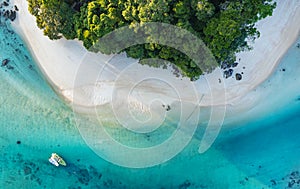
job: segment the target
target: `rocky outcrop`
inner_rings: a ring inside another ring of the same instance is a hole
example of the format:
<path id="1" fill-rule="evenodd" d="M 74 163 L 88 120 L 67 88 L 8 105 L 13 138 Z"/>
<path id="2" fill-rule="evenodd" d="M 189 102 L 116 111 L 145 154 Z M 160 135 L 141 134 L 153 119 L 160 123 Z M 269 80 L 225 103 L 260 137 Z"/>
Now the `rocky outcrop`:
<path id="1" fill-rule="evenodd" d="M 234 62 L 232 65 L 233 69 L 234 68 L 238 65 L 238 62 Z"/>
<path id="2" fill-rule="evenodd" d="M 19 10 L 17 6 L 16 5 L 12 6 L 10 6 L 9 1 L 4 1 L 4 2 L 0 4 L 0 8 L 4 8 L 0 10 L 0 16 L 6 20 L 8 19 L 12 21 L 14 21 L 16 19 L 17 13 L 15 13 Z"/>
<path id="3" fill-rule="evenodd" d="M 6 66 L 7 66 L 10 60 L 8 59 L 4 59 L 2 62 L 1 67 Z"/>
<path id="4" fill-rule="evenodd" d="M 227 63 L 226 61 L 222 62 L 220 66 L 222 70 L 223 69 L 226 70 L 224 69 L 235 68 L 238 64 L 238 62 L 231 63 Z"/>
<path id="5" fill-rule="evenodd" d="M 9 3 L 5 1 L 3 3 L 4 6 L 9 6 Z"/>
<path id="6" fill-rule="evenodd" d="M 233 69 L 228 69 L 230 70 L 225 70 L 223 73 L 224 78 L 226 79 L 232 76 L 233 72 Z"/>
<path id="7" fill-rule="evenodd" d="M 3 17 L 7 19 L 11 19 L 9 20 L 14 21 L 16 18 L 16 11 L 11 10 L 7 10 L 3 13 Z"/>
<path id="8" fill-rule="evenodd" d="M 220 68 L 224 70 L 223 75 L 224 78 L 226 79 L 232 76 L 234 71 L 232 68 L 234 68 L 238 66 L 238 62 L 230 63 L 228 63 L 225 61 L 221 63 Z"/>
<path id="9" fill-rule="evenodd" d="M 235 78 L 237 79 L 235 80 L 239 80 L 238 81 L 242 79 L 242 75 L 240 73 L 236 73 Z"/>

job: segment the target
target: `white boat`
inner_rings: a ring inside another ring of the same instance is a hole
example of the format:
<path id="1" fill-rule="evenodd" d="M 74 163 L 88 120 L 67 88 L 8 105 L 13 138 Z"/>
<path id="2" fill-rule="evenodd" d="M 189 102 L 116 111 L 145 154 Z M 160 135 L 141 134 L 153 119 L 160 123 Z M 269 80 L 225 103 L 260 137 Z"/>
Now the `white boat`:
<path id="1" fill-rule="evenodd" d="M 50 157 L 49 160 L 50 163 L 56 166 L 59 166 L 59 163 L 52 157 Z"/>
<path id="2" fill-rule="evenodd" d="M 54 165 L 58 167 L 59 165 L 66 166 L 66 162 L 57 154 L 56 153 L 52 153 L 51 157 L 49 158 L 49 162 Z"/>

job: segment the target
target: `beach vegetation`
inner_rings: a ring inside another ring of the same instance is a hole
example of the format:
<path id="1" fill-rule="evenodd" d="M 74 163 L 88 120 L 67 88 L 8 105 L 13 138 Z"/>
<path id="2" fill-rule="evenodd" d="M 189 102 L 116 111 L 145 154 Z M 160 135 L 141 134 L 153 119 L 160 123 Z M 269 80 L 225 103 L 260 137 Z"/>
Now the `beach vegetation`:
<path id="1" fill-rule="evenodd" d="M 201 39 L 210 50 L 219 64 L 223 62 L 232 63 L 235 61 L 235 53 L 245 50 L 250 49 L 249 42 L 254 40 L 259 37 L 259 32 L 255 26 L 256 22 L 271 15 L 276 5 L 272 0 L 186 0 L 28 0 L 29 4 L 29 10 L 36 18 L 38 27 L 43 29 L 45 35 L 52 39 L 58 39 L 62 37 L 69 39 L 78 39 L 82 41 L 84 46 L 89 49 L 98 42 L 98 39 L 115 30 L 124 26 L 132 26 L 137 23 L 156 22 L 160 22 L 174 25 L 187 30 Z M 148 43 L 144 44 L 139 44 L 123 49 L 130 57 L 143 59 L 148 58 L 159 58 L 164 59 L 177 66 L 184 75 L 193 79 L 197 79 L 202 73 L 212 70 L 202 70 L 186 55 L 170 47 L 154 43 Z M 99 51 L 106 54 L 113 53 L 105 48 L 92 48 L 93 51 Z"/>

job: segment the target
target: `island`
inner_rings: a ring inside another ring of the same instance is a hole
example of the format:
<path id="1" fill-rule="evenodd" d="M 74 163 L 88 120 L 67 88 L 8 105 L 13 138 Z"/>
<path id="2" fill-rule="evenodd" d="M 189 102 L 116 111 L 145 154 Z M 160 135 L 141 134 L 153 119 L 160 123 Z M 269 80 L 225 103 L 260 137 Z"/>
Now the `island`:
<path id="1" fill-rule="evenodd" d="M 82 1 L 64 0 L 59 1 L 49 0 L 5 0 L 0 3 L 1 13 L 0 33 L 1 59 L 0 73 L 1 77 L 0 118 L 1 177 L 0 184 L 4 188 L 150 188 L 156 187 L 163 188 L 300 188 L 299 156 L 300 120 L 299 60 L 300 56 L 300 0 L 276 0 L 272 1 L 254 0 L 198 0 L 148 0 L 143 1 L 113 0 Z M 198 67 L 196 48 L 200 48 L 209 58 L 201 60 L 209 69 Z M 58 167 L 55 158 L 48 159 L 52 153 L 58 153 L 68 164 Z M 139 42 L 122 49 L 123 44 Z M 229 40 L 237 34 L 239 41 Z M 207 18 L 199 23 L 198 16 Z M 152 22 L 144 22 L 146 18 L 153 18 Z M 242 18 L 234 13 L 247 14 Z M 197 23 L 204 28 L 197 30 Z M 180 38 L 186 34 L 192 38 Z M 124 16 L 124 23 L 109 21 L 121 21 Z M 249 16 L 250 12 L 259 14 Z M 102 33 L 96 29 L 101 26 Z M 165 44 L 170 38 L 172 43 Z"/>
<path id="2" fill-rule="evenodd" d="M 111 1 L 94 1 L 66 0 L 62 1 L 54 0 L 49 1 L 29 0 L 29 10 L 36 18 L 38 27 L 43 30 L 44 34 L 51 39 L 59 39 L 64 36 L 67 39 L 78 39 L 82 41 L 84 46 L 89 50 L 103 36 L 119 28 L 126 26 L 130 26 L 134 28 L 136 24 L 151 22 L 167 23 L 184 29 L 202 39 L 211 51 L 219 64 L 234 64 L 236 61 L 235 53 L 251 48 L 246 40 L 251 41 L 255 40 L 260 34 L 255 25 L 257 21 L 271 15 L 277 4 L 271 0 L 258 1 L 248 0 L 241 1 L 189 0 L 168 0 L 144 1 L 121 0 Z M 202 70 L 185 54 L 169 46 L 154 43 L 150 43 L 134 45 L 122 50 L 126 52 L 129 57 L 141 59 L 152 58 L 159 58 L 167 60 L 176 65 L 182 75 L 187 76 L 193 80 L 195 80 L 205 71 L 211 72 L 214 67 L 209 70 Z M 107 54 L 118 53 L 97 48 L 93 48 L 94 51 Z M 153 31 L 148 30 L 149 38 L 154 38 Z"/>

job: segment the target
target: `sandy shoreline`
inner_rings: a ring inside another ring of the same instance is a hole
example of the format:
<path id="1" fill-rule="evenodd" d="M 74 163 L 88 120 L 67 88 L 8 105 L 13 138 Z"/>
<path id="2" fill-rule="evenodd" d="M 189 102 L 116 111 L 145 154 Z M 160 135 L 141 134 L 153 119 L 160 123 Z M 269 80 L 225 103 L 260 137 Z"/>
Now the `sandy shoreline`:
<path id="1" fill-rule="evenodd" d="M 253 106 L 255 100 L 246 96 L 246 94 L 268 78 L 282 57 L 298 36 L 300 28 L 300 25 L 294 23 L 300 23 L 300 0 L 292 1 L 277 1 L 277 7 L 274 12 L 272 17 L 269 17 L 257 23 L 258 28 L 261 33 L 261 37 L 255 41 L 252 51 L 239 53 L 238 56 L 241 60 L 234 73 L 239 73 L 244 72 L 242 81 L 237 81 L 233 78 L 226 79 L 220 84 L 218 80 L 222 74 L 220 69 L 216 69 L 213 73 L 201 76 L 199 80 L 193 83 L 185 78 L 176 78 L 170 70 L 165 70 L 138 65 L 136 60 L 128 58 L 124 55 L 112 56 L 88 53 L 79 41 L 68 41 L 64 39 L 56 41 L 52 41 L 43 35 L 42 31 L 38 29 L 35 23 L 35 18 L 28 13 L 26 1 L 14 1 L 20 10 L 17 19 L 12 25 L 15 31 L 23 38 L 42 71 L 48 79 L 68 101 L 80 106 L 93 107 L 109 103 L 114 103 L 118 107 L 124 106 L 124 99 L 128 101 L 129 106 L 133 106 L 137 109 L 146 111 L 150 111 L 150 107 L 154 100 L 158 100 L 162 104 L 171 104 L 175 101 L 179 100 L 198 104 L 202 107 L 211 106 L 229 105 L 234 106 L 235 111 L 244 110 Z M 137 87 L 137 81 L 145 81 L 141 86 Z M 188 94 L 189 89 L 194 94 Z M 114 102 L 116 97 L 121 98 Z M 123 94 L 120 96 L 114 96 L 117 94 Z M 241 101 L 246 102 L 241 105 Z"/>

